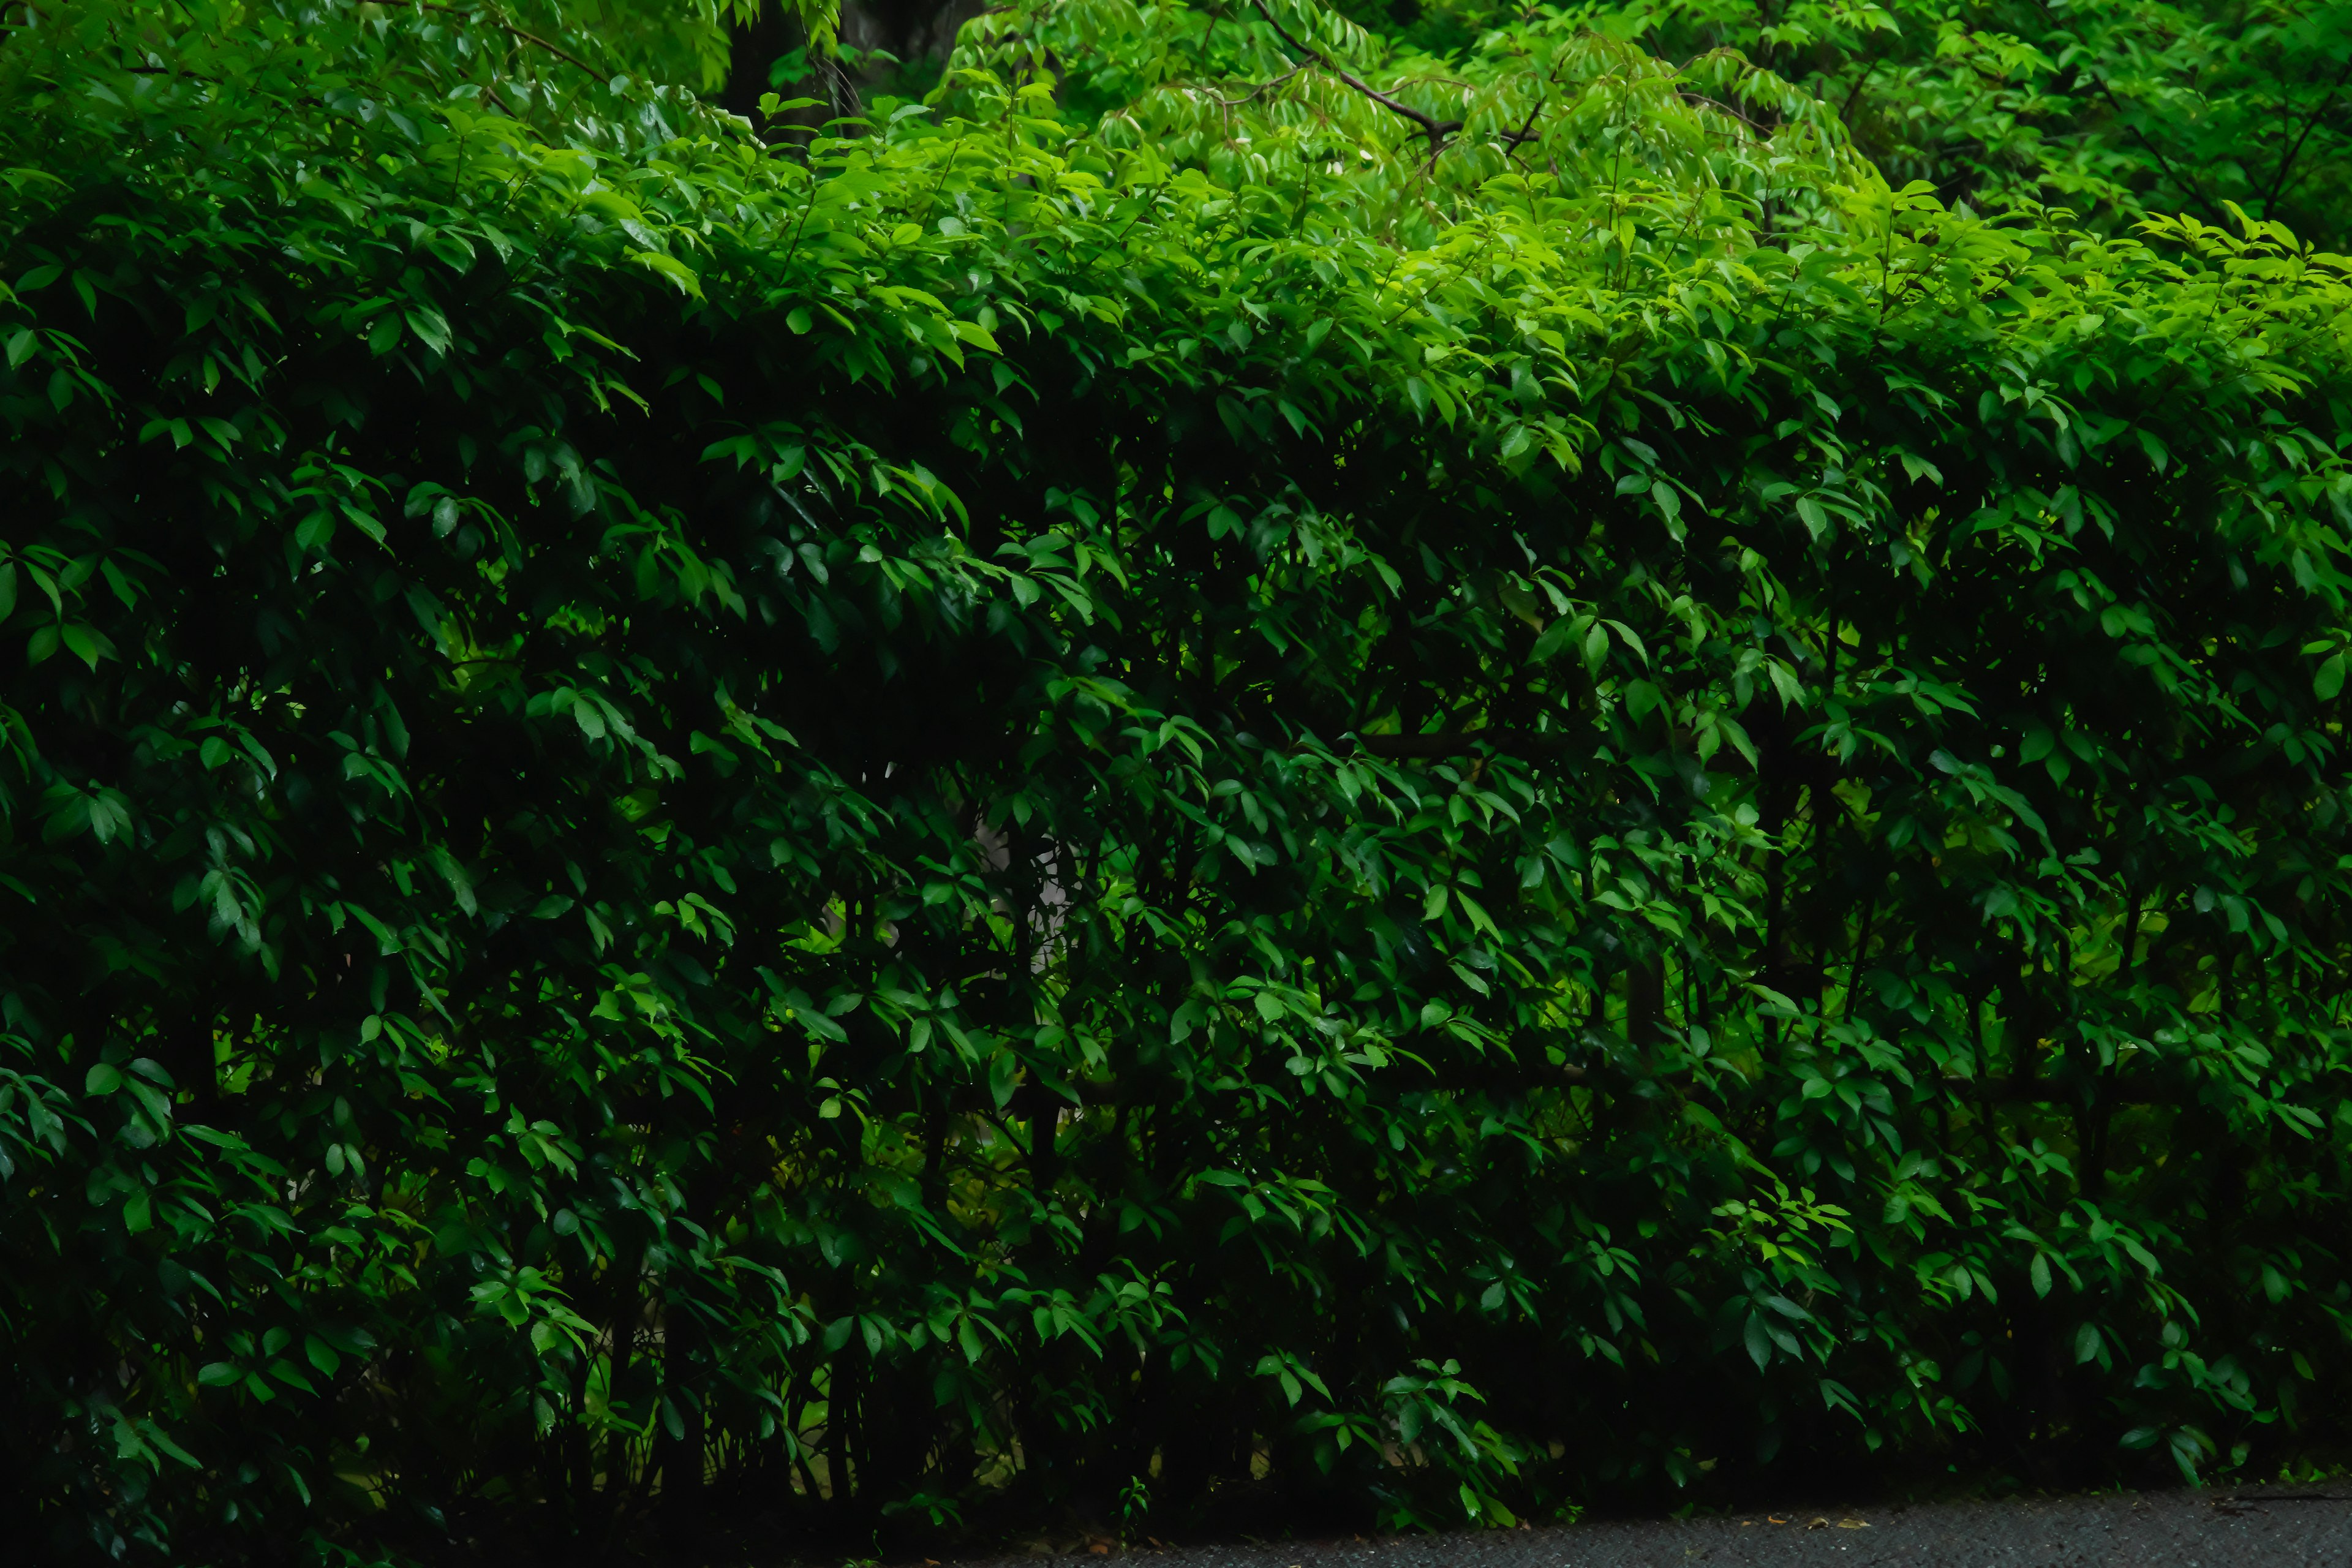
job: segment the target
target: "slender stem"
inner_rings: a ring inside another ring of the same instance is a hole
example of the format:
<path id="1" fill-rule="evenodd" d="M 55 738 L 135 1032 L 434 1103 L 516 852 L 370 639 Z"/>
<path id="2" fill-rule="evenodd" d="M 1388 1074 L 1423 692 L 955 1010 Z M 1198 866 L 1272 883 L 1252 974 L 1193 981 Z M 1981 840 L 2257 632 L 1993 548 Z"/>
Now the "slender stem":
<path id="1" fill-rule="evenodd" d="M 2219 222 L 2226 216 L 2199 184 L 2176 170 L 2161 150 L 2137 126 L 2126 121 L 2125 128 L 2154 158 L 2166 175 L 2194 197 L 2209 216 Z M 2121 119 L 2125 113 L 2124 107 L 2103 77 L 2094 75 L 2092 80 Z"/>
<path id="2" fill-rule="evenodd" d="M 552 43 L 496 16 L 483 16 L 480 12 L 433 0 L 414 0 L 421 8 L 462 16 L 468 20 L 485 20 L 519 39 L 546 50 L 560 58 L 601 79 L 607 73 Z"/>
<path id="3" fill-rule="evenodd" d="M 2274 220 L 2273 207 L 2288 185 L 2288 176 L 2310 135 L 2322 121 L 2348 78 L 2352 76 L 2352 54 L 2348 56 L 2318 107 L 2312 113 L 2292 146 L 2284 156 L 2270 188 L 2263 197 L 2263 218 Z"/>
<path id="4" fill-rule="evenodd" d="M 1295 52 L 1307 57 L 1356 91 L 1418 125 L 1431 142 L 1433 153 L 1445 137 L 1463 129 L 1463 121 L 1440 121 L 1374 88 L 1333 61 L 1329 57 L 1294 37 L 1275 17 L 1263 0 L 1252 2 L 1279 37 Z"/>

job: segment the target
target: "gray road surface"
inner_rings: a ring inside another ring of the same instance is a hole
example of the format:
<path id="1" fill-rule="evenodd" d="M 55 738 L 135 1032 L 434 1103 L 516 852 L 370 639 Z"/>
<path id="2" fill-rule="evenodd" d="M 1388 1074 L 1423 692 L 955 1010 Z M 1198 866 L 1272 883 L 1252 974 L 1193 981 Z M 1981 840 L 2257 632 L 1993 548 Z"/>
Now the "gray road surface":
<path id="1" fill-rule="evenodd" d="M 1798 1508 L 1685 1521 L 1589 1522 L 1557 1528 L 1441 1536 L 1189 1547 L 1128 1553 L 1150 1559 L 1150 1568 L 1685 1568 L 1903 1565 L 1933 1568 L 2236 1568 L 2241 1564 L 2301 1568 L 2352 1568 L 2352 1483 L 2306 1488 L 2272 1488 L 1930 1504 L 1901 1508 Z"/>

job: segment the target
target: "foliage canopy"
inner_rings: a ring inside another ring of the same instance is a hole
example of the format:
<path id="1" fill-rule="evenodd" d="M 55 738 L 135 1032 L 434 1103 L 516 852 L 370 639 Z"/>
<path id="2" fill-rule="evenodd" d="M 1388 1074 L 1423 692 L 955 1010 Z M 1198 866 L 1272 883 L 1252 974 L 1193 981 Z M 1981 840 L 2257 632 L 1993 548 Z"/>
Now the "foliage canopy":
<path id="1" fill-rule="evenodd" d="M 1899 69 L 1914 142 L 1871 142 L 1825 91 L 1876 56 L 1884 13 L 1823 13 L 1781 74 L 1727 14 L 1534 12 L 1417 44 L 1323 11 L 1041 0 L 970 24 L 934 92 L 807 133 L 711 110 L 731 11 L 97 0 L 16 13 L 6 42 L 0 411 L 9 433 L 0 791 L 0 1429 L 6 1486 L 59 1557 L 425 1559 L 507 1531 L 769 1516 L 843 1542 L 1082 1507 L 1170 1520 L 1248 1504 L 1430 1525 L 1744 1483 L 1777 1459 L 2075 1479 L 2293 1463 L 2341 1452 L 2352 1301 L 2347 1079 L 2347 266 L 2261 215 L 2146 216 L 2171 187 L 2116 164 L 2114 126 L 2035 137 L 2082 205 L 1937 140 L 1942 46 Z"/>
<path id="2" fill-rule="evenodd" d="M 1800 86 L 1849 129 L 1854 143 L 1895 182 L 1927 180 L 1943 198 L 1993 211 L 2017 202 L 2062 201 L 2101 227 L 2121 227 L 2147 214 L 2185 213 L 2229 227 L 2231 203 L 2330 249 L 2341 246 L 2352 168 L 2345 92 L 2352 84 L 2352 7 L 2320 0 L 2242 5 L 2148 4 L 2148 0 L 2070 0 L 1927 6 L 1833 3 L 1747 4 L 1738 0 L 1642 0 L 1576 10 L 1577 19 L 1677 60 L 1727 47 Z M 1430 6 L 1398 0 L 1386 11 L 1362 3 L 1346 8 L 1390 30 L 1430 75 L 1500 26 L 1506 39 L 1517 10 L 1454 0 Z"/>

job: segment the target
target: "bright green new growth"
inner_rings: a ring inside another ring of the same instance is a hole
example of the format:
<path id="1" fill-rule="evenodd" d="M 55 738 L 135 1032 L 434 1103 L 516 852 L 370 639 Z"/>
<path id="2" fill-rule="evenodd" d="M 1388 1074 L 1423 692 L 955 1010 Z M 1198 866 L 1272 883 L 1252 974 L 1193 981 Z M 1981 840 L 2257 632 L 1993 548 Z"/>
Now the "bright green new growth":
<path id="1" fill-rule="evenodd" d="M 0 1476 L 56 1559 L 430 1558 L 456 1540 L 725 1520 L 809 1551 L 1080 1511 L 1211 1521 L 1257 1475 L 1293 1520 L 1496 1524 L 1830 1462 L 1889 1486 L 1960 1468 L 2062 1482 L 2326 1460 L 2347 1436 L 2323 1389 L 2347 1374 L 2345 807 L 2347 268 L 2277 226 L 1941 203 L 1881 178 L 1815 97 L 1725 52 L 1676 66 L 1555 15 L 1511 21 L 1434 73 L 1325 12 L 1082 3 L 982 17 L 930 96 L 770 147 L 694 98 L 725 58 L 721 15 L 105 4 L 19 15 L 5 45 L 5 538 L 0 931 Z"/>

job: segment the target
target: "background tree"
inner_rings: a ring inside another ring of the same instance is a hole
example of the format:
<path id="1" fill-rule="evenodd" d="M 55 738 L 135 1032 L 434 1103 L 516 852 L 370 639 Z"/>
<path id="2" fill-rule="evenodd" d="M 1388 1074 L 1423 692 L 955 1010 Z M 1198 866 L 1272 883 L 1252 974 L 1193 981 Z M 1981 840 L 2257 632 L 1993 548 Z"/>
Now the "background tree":
<path id="1" fill-rule="evenodd" d="M 2226 227 L 2231 204 L 2258 217 L 2278 220 L 2326 248 L 2342 245 L 2352 167 L 2346 92 L 2352 85 L 2352 7 L 2320 0 L 2257 5 L 2165 5 L 2129 0 L 1931 6 L 1675 1 L 1570 7 L 1574 18 L 1677 61 L 1725 48 L 1801 86 L 1837 113 L 1858 146 L 1895 181 L 1927 180 L 1943 200 L 1996 211 L 2018 201 L 2063 203 L 2108 227 L 2154 214 L 2188 213 Z M 1366 26 L 1436 61 L 1476 52 L 1480 40 L 1537 14 L 1502 5 L 1368 2 L 1341 7 Z"/>

